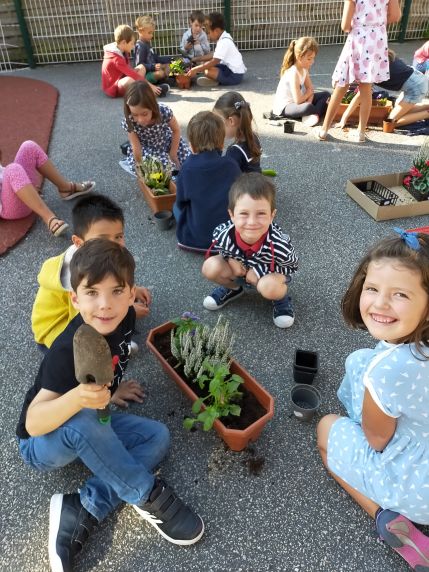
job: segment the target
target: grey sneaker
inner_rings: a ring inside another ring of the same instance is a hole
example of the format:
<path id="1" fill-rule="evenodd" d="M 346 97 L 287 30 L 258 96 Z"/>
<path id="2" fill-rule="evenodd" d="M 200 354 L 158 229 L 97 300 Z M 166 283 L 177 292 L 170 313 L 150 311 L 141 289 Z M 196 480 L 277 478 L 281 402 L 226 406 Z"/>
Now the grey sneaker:
<path id="1" fill-rule="evenodd" d="M 191 545 L 197 542 L 202 536 L 204 532 L 204 524 L 200 516 L 196 514 L 179 499 L 172 489 L 161 480 L 157 479 L 149 498 L 143 505 L 132 505 L 140 516 L 152 525 L 165 539 L 174 544 L 179 545 Z"/>
<path id="2" fill-rule="evenodd" d="M 205 87 L 214 87 L 219 85 L 219 82 L 210 78 L 203 76 L 202 77 L 198 77 L 196 82 L 198 86 Z"/>
<path id="3" fill-rule="evenodd" d="M 132 169 L 127 160 L 128 159 L 124 159 L 119 161 L 119 164 L 121 168 L 132 176 L 136 178 L 137 178 L 137 176 L 135 172 Z"/>
<path id="4" fill-rule="evenodd" d="M 221 286 L 214 289 L 210 296 L 208 296 L 204 299 L 203 304 L 204 308 L 211 310 L 218 310 L 233 300 L 243 295 L 244 291 L 242 286 L 235 290 L 231 289 Z"/>

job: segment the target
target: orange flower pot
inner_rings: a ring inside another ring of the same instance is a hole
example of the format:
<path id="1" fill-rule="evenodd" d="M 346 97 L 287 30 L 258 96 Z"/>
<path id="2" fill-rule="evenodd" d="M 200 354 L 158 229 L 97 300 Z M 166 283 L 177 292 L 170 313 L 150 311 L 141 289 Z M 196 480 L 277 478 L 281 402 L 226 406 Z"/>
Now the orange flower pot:
<path id="1" fill-rule="evenodd" d="M 176 184 L 171 180 L 169 186 L 170 194 L 155 196 L 147 185 L 141 177 L 138 177 L 138 183 L 140 188 L 149 207 L 153 213 L 156 213 L 165 210 L 172 210 L 176 197 Z"/>
<path id="2" fill-rule="evenodd" d="M 192 78 L 189 76 L 180 74 L 174 76 L 176 81 L 177 86 L 181 89 L 191 89 L 191 84 Z"/>
<path id="3" fill-rule="evenodd" d="M 368 122 L 368 124 L 382 125 L 384 120 L 385 120 L 391 111 L 393 106 L 391 101 L 389 99 L 385 106 L 372 105 Z M 345 104 L 341 103 L 337 109 L 336 113 L 334 117 L 334 121 L 339 121 L 347 108 L 349 104 Z M 350 116 L 348 119 L 349 123 L 351 121 L 359 122 L 359 106 Z"/>
<path id="4" fill-rule="evenodd" d="M 244 380 L 244 388 L 249 392 L 253 394 L 266 413 L 245 429 L 241 430 L 227 428 L 219 419 L 215 420 L 213 427 L 232 451 L 241 451 L 247 446 L 249 442 L 254 441 L 258 438 L 266 424 L 274 416 L 274 399 L 237 361 L 233 360 L 231 364 L 231 373 L 240 375 Z M 174 324 L 170 321 L 151 330 L 148 335 L 146 343 L 149 349 L 155 356 L 161 364 L 165 371 L 189 399 L 195 402 L 198 398 L 192 389 L 182 378 L 160 353 L 154 344 L 154 339 L 157 334 L 163 334 L 174 328 Z"/>

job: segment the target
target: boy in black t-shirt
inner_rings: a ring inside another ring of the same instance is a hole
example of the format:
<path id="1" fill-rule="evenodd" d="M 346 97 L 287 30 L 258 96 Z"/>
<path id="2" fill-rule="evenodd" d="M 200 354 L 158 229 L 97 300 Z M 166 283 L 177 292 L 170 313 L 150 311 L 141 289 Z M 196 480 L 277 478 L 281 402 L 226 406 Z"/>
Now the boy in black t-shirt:
<path id="1" fill-rule="evenodd" d="M 93 527 L 123 501 L 133 505 L 136 511 L 156 528 L 161 535 L 172 543 L 183 545 L 193 544 L 200 539 L 204 531 L 204 525 L 200 517 L 192 512 L 163 481 L 154 477 L 152 472 L 168 452 L 169 434 L 167 427 L 161 423 L 134 415 L 112 412 L 110 424 L 100 424 L 96 410 L 105 408 L 121 381 L 128 362 L 129 344 L 135 323 L 134 296 L 134 259 L 125 247 L 104 238 L 87 241 L 73 256 L 70 266 L 73 304 L 80 312 L 57 338 L 42 362 L 33 387 L 27 392 L 17 429 L 20 452 L 26 463 L 43 472 L 64 466 L 79 458 L 94 474 L 82 486 L 79 493 L 53 495 L 50 506 L 49 556 L 52 570 L 72 570 L 74 557 L 79 552 Z M 111 387 L 88 384 L 79 384 L 75 377 L 73 349 L 73 336 L 82 323 L 88 324 L 105 337 L 111 349 L 114 379 Z"/>

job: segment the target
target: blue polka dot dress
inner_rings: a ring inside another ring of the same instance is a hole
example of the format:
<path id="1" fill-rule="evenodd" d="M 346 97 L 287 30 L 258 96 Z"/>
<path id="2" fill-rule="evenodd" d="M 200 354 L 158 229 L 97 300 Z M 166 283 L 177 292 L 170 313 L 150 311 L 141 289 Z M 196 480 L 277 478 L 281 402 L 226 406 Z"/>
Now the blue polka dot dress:
<path id="1" fill-rule="evenodd" d="M 429 524 L 429 361 L 423 360 L 413 344 L 401 344 L 397 345 L 380 342 L 374 350 L 364 349 L 352 353 L 346 360 L 346 373 L 338 392 L 338 397 L 345 407 L 349 416 L 336 421 L 331 428 L 328 440 L 328 465 L 330 470 L 360 492 L 384 508 L 399 512 L 416 523 Z M 382 453 L 370 448 L 361 426 L 363 398 L 366 387 L 374 401 L 383 412 L 397 420 L 396 432 Z"/>
<path id="2" fill-rule="evenodd" d="M 169 155 L 171 147 L 172 133 L 169 123 L 173 117 L 173 112 L 167 105 L 159 103 L 159 109 L 161 118 L 160 122 L 146 127 L 140 125 L 130 118 L 133 132 L 137 135 L 142 147 L 142 158 L 155 157 L 161 161 L 165 167 L 169 165 L 176 168 L 172 163 Z M 177 156 L 181 167 L 184 161 L 191 153 L 190 149 L 184 139 L 181 137 L 179 143 Z M 135 163 L 131 147 L 128 149 L 127 160 L 129 165 L 134 173 L 134 163 Z M 124 117 L 121 124 L 124 130 L 128 132 L 127 122 Z"/>

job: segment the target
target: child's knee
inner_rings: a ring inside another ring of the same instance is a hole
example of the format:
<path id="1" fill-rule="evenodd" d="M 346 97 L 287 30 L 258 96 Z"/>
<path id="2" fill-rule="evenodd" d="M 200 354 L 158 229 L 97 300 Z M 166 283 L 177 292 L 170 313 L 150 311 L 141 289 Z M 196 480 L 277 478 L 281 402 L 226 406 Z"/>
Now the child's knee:
<path id="1" fill-rule="evenodd" d="M 204 277 L 210 280 L 217 278 L 221 270 L 222 265 L 221 263 L 224 259 L 220 260 L 221 257 L 218 255 L 213 257 L 208 258 L 204 263 L 201 271 Z"/>
<path id="2" fill-rule="evenodd" d="M 275 278 L 274 275 L 268 275 L 261 278 L 257 283 L 257 289 L 260 294 L 265 298 L 269 300 L 278 300 L 282 298 L 286 295 L 287 291 L 287 287 L 286 283 Z"/>
<path id="3" fill-rule="evenodd" d="M 316 433 L 317 431 L 317 444 L 319 451 L 322 455 L 327 452 L 327 446 L 329 434 L 332 426 L 339 417 L 338 415 L 334 414 L 328 414 L 321 418 L 317 426 Z"/>

